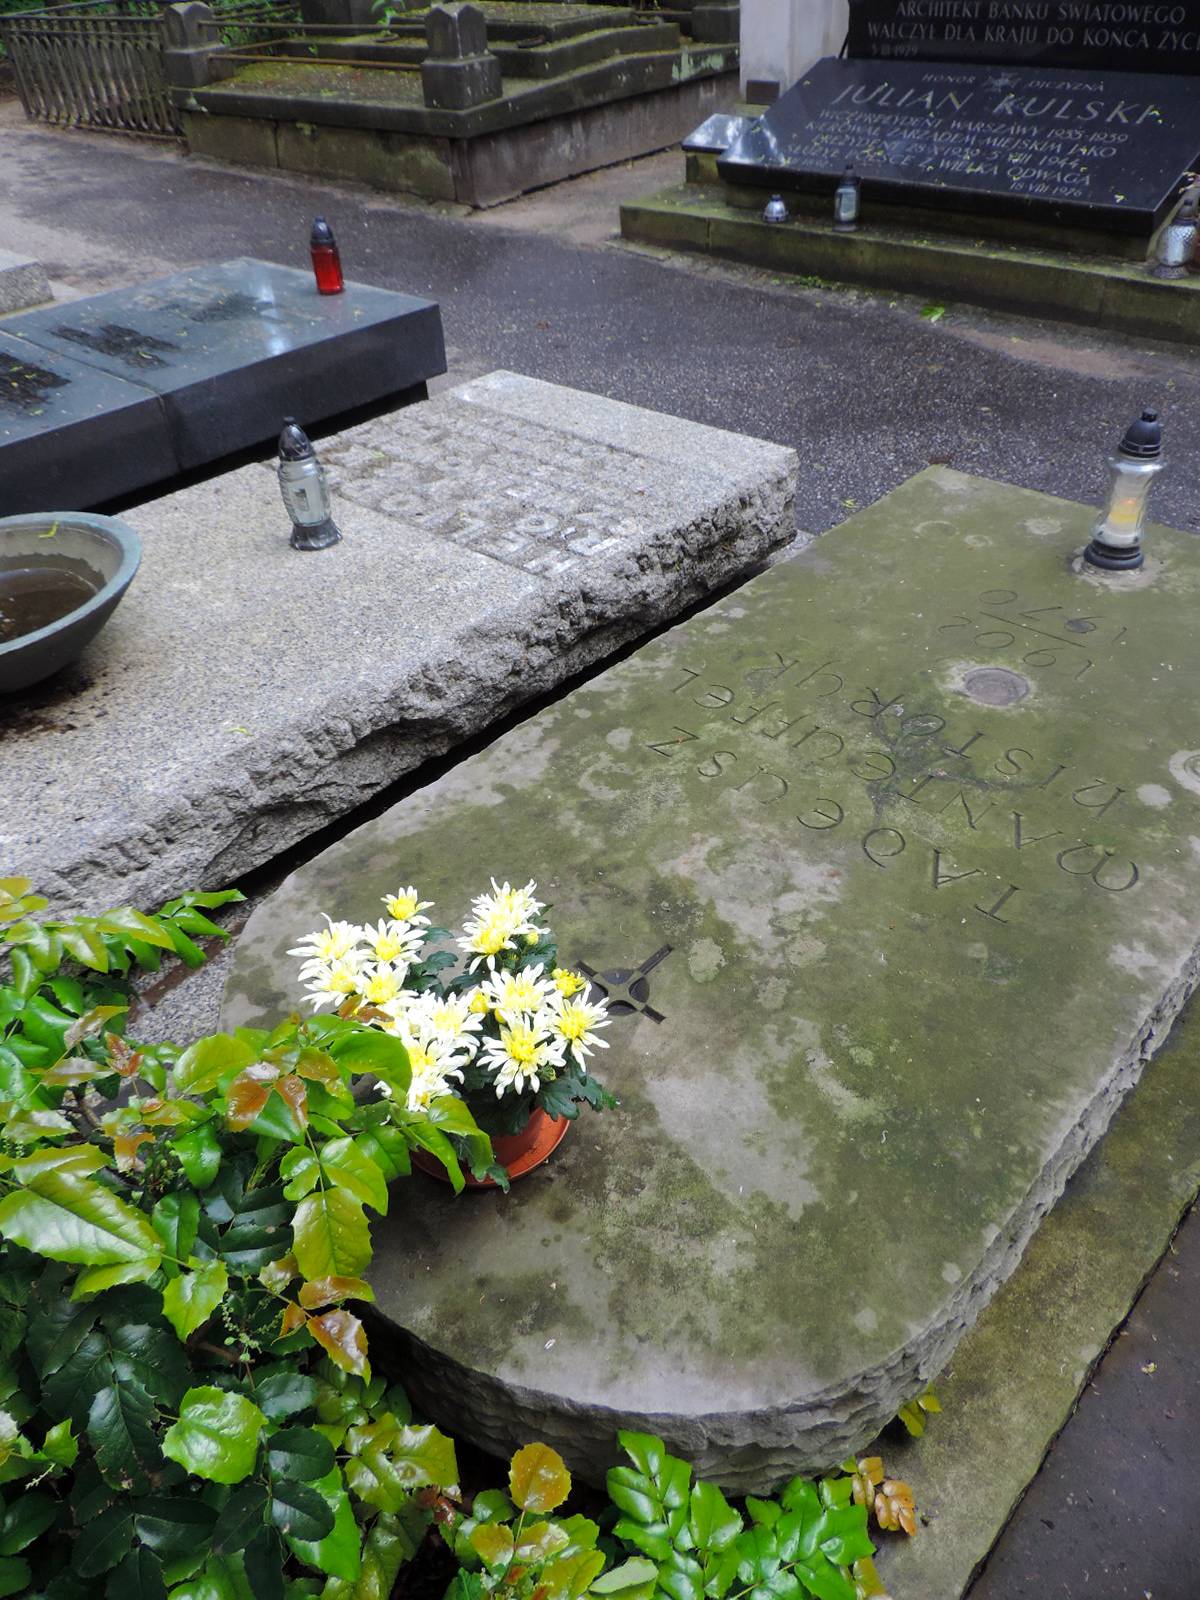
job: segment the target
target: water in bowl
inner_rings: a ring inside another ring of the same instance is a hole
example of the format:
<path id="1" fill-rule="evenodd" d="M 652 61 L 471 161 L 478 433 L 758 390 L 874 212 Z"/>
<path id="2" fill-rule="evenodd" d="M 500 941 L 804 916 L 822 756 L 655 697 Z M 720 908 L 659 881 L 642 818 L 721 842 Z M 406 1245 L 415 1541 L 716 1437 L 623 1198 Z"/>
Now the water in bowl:
<path id="1" fill-rule="evenodd" d="M 80 562 L 56 564 L 31 558 L 25 565 L 0 565 L 0 646 L 54 623 L 86 603 L 103 586 L 103 579 Z"/>

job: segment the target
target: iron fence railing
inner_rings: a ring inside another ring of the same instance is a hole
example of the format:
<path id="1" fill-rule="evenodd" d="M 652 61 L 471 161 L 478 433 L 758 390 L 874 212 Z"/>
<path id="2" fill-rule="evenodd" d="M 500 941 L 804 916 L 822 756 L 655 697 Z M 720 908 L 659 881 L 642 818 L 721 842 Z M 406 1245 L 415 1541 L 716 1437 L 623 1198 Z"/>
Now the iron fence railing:
<path id="1" fill-rule="evenodd" d="M 28 118 L 49 123 L 174 137 L 182 131 L 163 64 L 164 32 L 163 7 L 159 0 L 68 0 L 45 8 L 0 14 L 0 39 L 12 67 L 18 93 Z M 271 37 L 271 24 L 299 24 L 299 8 L 293 0 L 251 0 L 231 6 L 214 5 L 222 43 L 243 45 Z"/>

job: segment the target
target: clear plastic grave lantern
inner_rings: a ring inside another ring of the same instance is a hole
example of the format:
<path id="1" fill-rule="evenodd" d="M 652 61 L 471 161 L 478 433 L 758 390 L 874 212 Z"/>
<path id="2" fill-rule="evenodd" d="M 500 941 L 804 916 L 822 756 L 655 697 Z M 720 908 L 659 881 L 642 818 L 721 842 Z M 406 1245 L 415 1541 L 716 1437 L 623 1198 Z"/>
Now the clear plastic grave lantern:
<path id="1" fill-rule="evenodd" d="M 309 551 L 324 549 L 340 541 L 341 535 L 332 518 L 332 506 L 325 473 L 307 436 L 292 418 L 285 418 L 279 441 L 278 479 L 284 504 L 292 520 L 291 546 L 295 549 Z"/>
<path id="2" fill-rule="evenodd" d="M 1110 482 L 1107 502 L 1093 529 L 1093 536 L 1084 553 L 1085 560 L 1094 566 L 1113 571 L 1133 570 L 1143 565 L 1144 559 L 1141 541 L 1150 487 L 1165 463 L 1161 460 L 1162 432 L 1157 412 L 1147 409 L 1128 428 L 1117 450 L 1110 458 Z"/>

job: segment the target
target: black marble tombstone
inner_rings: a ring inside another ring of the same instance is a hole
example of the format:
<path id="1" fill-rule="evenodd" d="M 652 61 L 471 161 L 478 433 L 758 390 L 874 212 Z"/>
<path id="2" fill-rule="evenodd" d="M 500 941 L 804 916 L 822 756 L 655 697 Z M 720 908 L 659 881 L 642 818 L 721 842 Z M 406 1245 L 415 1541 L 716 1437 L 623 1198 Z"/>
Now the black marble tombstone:
<path id="1" fill-rule="evenodd" d="M 831 191 L 848 165 L 860 176 L 868 216 L 872 200 L 1060 224 L 1115 234 L 1150 235 L 1171 209 L 1185 173 L 1200 161 L 1200 85 L 1195 78 L 1088 68 L 996 67 L 970 63 L 826 58 L 818 62 L 717 160 L 718 174 L 729 184 Z"/>
<path id="2" fill-rule="evenodd" d="M 1200 73 L 1200 0 L 1015 0 L 850 0 L 847 51 L 854 58 L 909 59 L 1036 66 L 1086 67 L 1102 72 L 1157 72 L 1183 75 Z"/>
<path id="3" fill-rule="evenodd" d="M 425 381 L 446 371 L 439 307 L 432 301 L 350 282 L 339 296 L 320 296 L 310 272 L 244 259 L 183 272 L 151 283 L 7 318 L 0 344 L 0 516 L 34 510 L 84 509 L 276 438 L 285 413 L 312 425 L 384 399 L 423 395 Z"/>

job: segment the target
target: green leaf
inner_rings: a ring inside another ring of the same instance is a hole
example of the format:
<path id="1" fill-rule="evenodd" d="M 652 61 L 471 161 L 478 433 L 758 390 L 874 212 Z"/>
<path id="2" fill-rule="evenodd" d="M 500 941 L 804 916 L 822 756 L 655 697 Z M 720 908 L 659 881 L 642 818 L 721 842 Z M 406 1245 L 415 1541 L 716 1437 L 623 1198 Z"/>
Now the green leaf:
<path id="1" fill-rule="evenodd" d="M 76 1305 L 60 1295 L 50 1301 L 46 1308 L 31 1317 L 26 1338 L 26 1350 L 39 1377 L 44 1381 L 58 1371 L 74 1354 L 95 1323 L 98 1312 L 97 1306 Z M 56 1273 L 62 1269 L 50 1269 Z"/>
<path id="2" fill-rule="evenodd" d="M 72 1434 L 72 1427 L 70 1419 L 65 1419 L 53 1425 L 47 1432 L 42 1447 L 42 1453 L 45 1458 L 58 1465 L 69 1467 L 74 1466 L 78 1457 L 79 1444 Z"/>
<path id="3" fill-rule="evenodd" d="M 207 1386 L 188 1389 L 181 1403 L 178 1421 L 167 1431 L 162 1444 L 163 1453 L 196 1475 L 223 1484 L 237 1484 L 253 1471 L 257 1454 L 259 1435 L 266 1420 L 259 1408 L 243 1396 Z"/>
<path id="4" fill-rule="evenodd" d="M 56 1522 L 61 1502 L 41 1491 L 27 1489 L 12 1503 L 8 1505 L 0 1529 L 0 1556 L 9 1557 L 18 1554 Z"/>
<path id="5" fill-rule="evenodd" d="M 387 1185 L 382 1172 L 365 1149 L 349 1136 L 326 1142 L 319 1152 L 321 1166 L 333 1183 L 346 1190 L 363 1204 L 372 1206 L 379 1214 L 386 1214 L 388 1207 Z"/>
<path id="6" fill-rule="evenodd" d="M 526 1566 L 537 1566 L 564 1552 L 570 1543 L 570 1537 L 566 1530 L 546 1519 L 525 1525 L 517 1541 L 514 1554 L 519 1563 Z M 482 1528 L 502 1526 L 498 1524 L 483 1524 Z"/>
<path id="7" fill-rule="evenodd" d="M 179 1057 L 172 1070 L 175 1087 L 179 1093 L 193 1095 L 208 1093 L 221 1085 L 224 1080 L 230 1080 L 256 1059 L 257 1053 L 247 1042 L 234 1036 L 218 1033 L 198 1040 Z"/>
<path id="8" fill-rule="evenodd" d="M 701 1549 L 724 1550 L 742 1530 L 742 1518 L 729 1504 L 718 1487 L 712 1483 L 700 1481 L 692 1488 L 689 1506 L 689 1527 L 694 1544 Z"/>
<path id="9" fill-rule="evenodd" d="M 215 1260 L 206 1263 L 194 1271 L 184 1271 L 169 1281 L 162 1290 L 163 1313 L 181 1340 L 185 1341 L 208 1320 L 226 1294 L 228 1287 L 228 1274 L 223 1261 Z"/>
<path id="10" fill-rule="evenodd" d="M 285 1536 L 291 1535 L 307 1541 L 320 1541 L 330 1534 L 334 1527 L 334 1512 L 323 1495 L 309 1484 L 286 1478 L 273 1478 L 271 1487 L 270 1520 Z"/>
<path id="11" fill-rule="evenodd" d="M 214 1554 L 223 1557 L 244 1550 L 264 1527 L 267 1505 L 267 1492 L 265 1486 L 255 1481 L 237 1488 L 223 1507 L 213 1543 Z"/>
<path id="12" fill-rule="evenodd" d="M 401 1129 L 389 1122 L 369 1127 L 357 1137 L 356 1143 L 381 1171 L 386 1182 L 391 1183 L 400 1177 L 409 1175 L 411 1171 L 410 1147 Z"/>
<path id="13" fill-rule="evenodd" d="M 930 303 L 924 306 L 920 312 L 921 318 L 933 323 L 940 321 L 945 316 L 945 306 Z"/>
<path id="14" fill-rule="evenodd" d="M 166 1592 L 161 1563 L 155 1553 L 143 1545 L 130 1551 L 108 1580 L 106 1594 L 110 1600 L 166 1600 Z"/>
<path id="15" fill-rule="evenodd" d="M 24 1594 L 30 1586 L 31 1572 L 28 1564 L 24 1559 L 17 1557 L 1 1557 L 0 1562 L 0 1596 L 7 1596 Z"/>
<path id="16" fill-rule="evenodd" d="M 856 1600 L 856 1587 L 853 1581 L 841 1574 L 821 1556 L 799 1562 L 795 1570 L 801 1582 L 807 1586 L 808 1593 L 820 1600 Z"/>
<path id="17" fill-rule="evenodd" d="M 471 1516 L 478 1523 L 512 1520 L 516 1513 L 516 1508 L 502 1491 L 494 1489 L 487 1489 L 476 1495 L 472 1503 Z"/>
<path id="18" fill-rule="evenodd" d="M 188 1180 L 196 1189 L 207 1189 L 217 1175 L 222 1159 L 221 1146 L 211 1122 L 205 1122 L 172 1141 L 172 1149 L 177 1156 Z"/>
<path id="19" fill-rule="evenodd" d="M 74 1547 L 72 1562 L 75 1571 L 83 1578 L 93 1578 L 116 1566 L 130 1549 L 133 1537 L 133 1511 L 130 1501 L 122 1500 L 88 1521 L 82 1526 Z"/>
<path id="20" fill-rule="evenodd" d="M 470 1536 L 470 1545 L 492 1574 L 505 1573 L 511 1564 L 515 1553 L 515 1544 L 513 1532 L 505 1523 L 489 1523 L 477 1526 Z"/>
<path id="21" fill-rule="evenodd" d="M 129 1263 L 162 1255 L 158 1238 L 146 1218 L 96 1182 L 59 1171 L 45 1171 L 21 1190 L 12 1192 L 0 1202 L 0 1233 L 11 1241 L 55 1260 L 91 1265 Z"/>
<path id="22" fill-rule="evenodd" d="M 247 1546 L 241 1558 L 244 1563 L 246 1579 L 252 1600 L 284 1600 L 284 1583 L 283 1574 L 284 1552 L 280 1536 L 273 1527 L 263 1526 Z"/>
<path id="23" fill-rule="evenodd" d="M 54 1374 L 43 1380 L 43 1405 L 52 1414 L 67 1414 L 80 1427 L 86 1426 L 92 1401 L 98 1388 L 102 1388 L 114 1382 L 111 1346 L 107 1338 L 97 1329 L 87 1331 L 73 1352 Z"/>
<path id="24" fill-rule="evenodd" d="M 602 1570 L 605 1563 L 604 1553 L 597 1551 L 586 1551 L 578 1554 L 553 1560 L 542 1569 L 541 1582 L 545 1589 L 546 1600 L 579 1600 Z"/>
<path id="25" fill-rule="evenodd" d="M 296 1413 L 315 1405 L 319 1386 L 315 1379 L 285 1367 L 258 1380 L 254 1392 L 254 1400 L 269 1421 L 279 1422 Z"/>
<path id="26" fill-rule="evenodd" d="M 564 1501 L 570 1493 L 571 1477 L 561 1457 L 546 1444 L 533 1443 L 517 1451 L 511 1461 L 509 1479 L 511 1499 L 520 1509 L 541 1514 L 551 1511 Z"/>
<path id="27" fill-rule="evenodd" d="M 136 1493 L 144 1493 L 149 1486 L 148 1473 L 162 1463 L 154 1426 L 157 1414 L 153 1401 L 144 1388 L 133 1382 L 122 1382 L 102 1389 L 95 1395 L 90 1408 L 87 1433 L 95 1452 L 95 1460 L 106 1482 L 116 1488 L 131 1489 Z"/>
<path id="28" fill-rule="evenodd" d="M 340 1068 L 355 1074 L 372 1073 L 391 1088 L 403 1102 L 411 1082 L 411 1069 L 407 1052 L 400 1040 L 377 1029 L 362 1026 L 351 1032 L 343 1033 L 329 1044 L 329 1051 Z"/>
<path id="29" fill-rule="evenodd" d="M 312 1486 L 325 1500 L 333 1515 L 333 1526 L 330 1532 L 318 1541 L 304 1540 L 289 1534 L 288 1543 L 298 1559 L 332 1577 L 354 1582 L 359 1578 L 362 1565 L 361 1532 L 355 1519 L 340 1468 L 334 1466 L 328 1474 Z"/>
<path id="30" fill-rule="evenodd" d="M 334 1188 L 309 1195 L 297 1206 L 293 1222 L 293 1253 L 303 1276 L 311 1280 L 332 1276 L 359 1277 L 371 1258 L 369 1226 L 361 1204 L 344 1189 Z M 0 1218 L 6 1203 L 0 1201 Z"/>
<path id="31" fill-rule="evenodd" d="M 594 1580 L 589 1593 L 605 1596 L 614 1596 L 618 1600 L 651 1600 L 658 1577 L 658 1568 L 654 1562 L 640 1557 L 634 1557 Z"/>
<path id="32" fill-rule="evenodd" d="M 191 1254 L 196 1240 L 200 1210 L 199 1197 L 192 1192 L 177 1192 L 164 1195 L 152 1209 L 151 1222 L 162 1241 L 167 1255 L 177 1263 L 185 1262 Z M 168 1262 L 168 1270 L 178 1270 Z"/>
<path id="33" fill-rule="evenodd" d="M 134 1510 L 134 1527 L 137 1537 L 165 1562 L 191 1553 L 209 1542 L 217 1525 L 218 1511 L 195 1496 L 178 1493 L 145 1498 L 137 1503 Z"/>
<path id="34" fill-rule="evenodd" d="M 334 1467 L 334 1448 L 325 1437 L 311 1428 L 293 1427 L 276 1432 L 267 1439 L 268 1467 L 272 1474 L 293 1478 L 305 1483 L 313 1483 L 327 1476 Z"/>
<path id="35" fill-rule="evenodd" d="M 147 916 L 131 907 L 119 907 L 106 912 L 96 919 L 96 926 L 101 932 L 121 936 L 125 936 L 155 947 L 171 950 L 172 946 L 169 936 L 158 921 Z"/>

